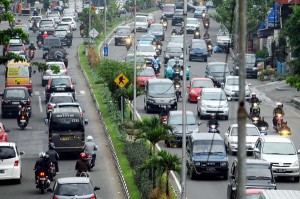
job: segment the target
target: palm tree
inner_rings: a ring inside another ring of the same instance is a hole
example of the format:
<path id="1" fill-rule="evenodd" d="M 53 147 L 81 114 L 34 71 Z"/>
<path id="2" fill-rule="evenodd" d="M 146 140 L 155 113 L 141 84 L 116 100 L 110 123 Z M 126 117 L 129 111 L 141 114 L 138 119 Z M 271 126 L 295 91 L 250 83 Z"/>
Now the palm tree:
<path id="1" fill-rule="evenodd" d="M 174 171 L 180 174 L 181 170 L 181 162 L 180 158 L 176 155 L 171 154 L 164 150 L 157 152 L 157 155 L 150 157 L 145 163 L 142 168 L 146 168 L 149 169 L 154 167 L 152 166 L 162 167 L 160 175 L 162 178 L 163 174 L 166 174 L 166 187 L 165 187 L 167 199 L 171 197 L 169 190 L 169 176 L 171 171 Z"/>

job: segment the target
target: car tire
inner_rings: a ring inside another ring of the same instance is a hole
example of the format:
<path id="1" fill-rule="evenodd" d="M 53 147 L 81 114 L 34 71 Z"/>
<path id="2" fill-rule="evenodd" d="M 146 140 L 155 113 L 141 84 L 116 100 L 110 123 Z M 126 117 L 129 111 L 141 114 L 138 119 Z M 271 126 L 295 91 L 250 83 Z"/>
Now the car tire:
<path id="1" fill-rule="evenodd" d="M 294 182 L 299 182 L 299 177 L 294 177 Z"/>
<path id="2" fill-rule="evenodd" d="M 170 148 L 171 145 L 170 142 L 165 140 L 165 144 L 167 148 Z"/>
<path id="3" fill-rule="evenodd" d="M 229 116 L 227 115 L 228 116 L 224 116 L 224 120 L 228 120 Z"/>
<path id="4" fill-rule="evenodd" d="M 6 114 L 5 111 L 4 113 L 2 109 L 2 118 L 6 118 Z"/>
<path id="5" fill-rule="evenodd" d="M 193 61 L 192 60 L 189 56 L 189 61 Z"/>
<path id="6" fill-rule="evenodd" d="M 20 174 L 20 178 L 18 179 L 16 179 L 16 184 L 21 184 L 22 176 L 22 174 Z"/>
<path id="7" fill-rule="evenodd" d="M 190 179 L 192 180 L 196 179 L 196 175 L 194 171 L 192 170 L 194 169 L 190 169 L 189 176 L 190 174 Z"/>
<path id="8" fill-rule="evenodd" d="M 118 43 L 115 39 L 115 46 L 118 46 Z"/>
<path id="9" fill-rule="evenodd" d="M 207 62 L 207 58 L 203 60 L 205 61 L 203 62 Z"/>

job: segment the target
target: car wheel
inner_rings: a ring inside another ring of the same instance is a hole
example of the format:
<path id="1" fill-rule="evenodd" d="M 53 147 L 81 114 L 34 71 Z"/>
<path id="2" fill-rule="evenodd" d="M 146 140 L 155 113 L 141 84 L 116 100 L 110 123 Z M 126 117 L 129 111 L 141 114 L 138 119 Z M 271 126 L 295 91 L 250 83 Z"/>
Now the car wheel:
<path id="1" fill-rule="evenodd" d="M 198 109 L 198 106 L 197 108 L 197 116 L 200 117 L 200 113 Z"/>
<path id="2" fill-rule="evenodd" d="M 189 61 L 193 61 L 192 60 L 189 56 Z"/>
<path id="3" fill-rule="evenodd" d="M 207 62 L 207 58 L 203 60 L 205 61 L 203 62 Z"/>
<path id="4" fill-rule="evenodd" d="M 150 111 L 147 104 L 146 105 L 145 109 L 146 113 L 150 113 Z"/>
<path id="5" fill-rule="evenodd" d="M 187 75 L 186 80 L 189 80 L 189 76 L 188 77 Z"/>
<path id="6" fill-rule="evenodd" d="M 170 142 L 165 140 L 165 144 L 167 148 L 170 148 Z"/>
<path id="7" fill-rule="evenodd" d="M 294 177 L 294 182 L 299 182 L 299 177 Z"/>
<path id="8" fill-rule="evenodd" d="M 196 179 L 196 175 L 194 171 L 194 169 L 190 169 L 190 172 L 189 172 L 191 180 L 192 180 Z"/>
<path id="9" fill-rule="evenodd" d="M 229 116 L 228 115 L 223 118 L 226 120 L 228 120 Z"/>
<path id="10" fill-rule="evenodd" d="M 22 174 L 21 174 L 19 179 L 16 180 L 16 184 L 21 184 Z"/>
<path id="11" fill-rule="evenodd" d="M 226 180 L 228 180 L 228 174 L 224 174 L 226 175 L 223 175 L 223 179 Z"/>
<path id="12" fill-rule="evenodd" d="M 118 44 L 116 40 L 115 41 L 115 46 L 118 46 Z"/>

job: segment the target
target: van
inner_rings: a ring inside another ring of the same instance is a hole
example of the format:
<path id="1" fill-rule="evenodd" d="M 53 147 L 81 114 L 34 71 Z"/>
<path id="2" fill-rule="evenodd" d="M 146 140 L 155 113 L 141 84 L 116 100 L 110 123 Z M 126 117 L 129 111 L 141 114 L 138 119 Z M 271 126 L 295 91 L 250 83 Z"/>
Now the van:
<path id="1" fill-rule="evenodd" d="M 161 111 L 163 105 L 164 106 L 170 106 L 172 110 L 177 110 L 177 100 L 173 83 L 174 82 L 169 79 L 149 79 L 147 82 L 145 87 L 146 93 L 144 100 L 144 108 L 147 113 L 148 113 L 152 111 Z"/>
<path id="2" fill-rule="evenodd" d="M 263 190 L 260 196 L 259 195 L 259 199 L 299 199 L 300 197 L 300 191 L 298 190 Z"/>
<path id="3" fill-rule="evenodd" d="M 207 175 L 222 176 L 224 180 L 228 180 L 228 173 L 229 169 L 228 162 L 228 158 L 225 147 L 224 142 L 221 136 L 217 133 L 203 133 L 193 132 L 188 139 L 186 154 L 187 152 L 187 168 L 188 174 L 192 180 L 193 179 L 201 175 Z"/>
<path id="4" fill-rule="evenodd" d="M 16 62 L 13 61 L 15 60 L 12 60 L 7 63 L 5 73 L 5 87 L 26 87 L 31 95 L 32 91 L 32 76 L 31 78 L 32 69 L 30 63 L 26 62 L 20 62 L 22 61 Z"/>
<path id="5" fill-rule="evenodd" d="M 175 9 L 176 8 L 175 4 L 167 4 L 163 5 L 162 13 L 167 17 L 165 18 L 172 19 L 173 15 L 174 15 Z"/>
<path id="6" fill-rule="evenodd" d="M 138 16 L 134 17 L 136 18 L 136 31 L 142 31 L 147 32 L 148 28 L 148 21 L 147 16 Z"/>

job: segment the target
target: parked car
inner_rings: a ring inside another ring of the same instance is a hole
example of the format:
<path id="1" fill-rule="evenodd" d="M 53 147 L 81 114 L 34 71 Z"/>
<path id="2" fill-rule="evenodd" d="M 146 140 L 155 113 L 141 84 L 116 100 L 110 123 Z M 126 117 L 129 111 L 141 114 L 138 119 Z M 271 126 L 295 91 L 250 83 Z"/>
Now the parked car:
<path id="1" fill-rule="evenodd" d="M 228 64 L 223 62 L 211 62 L 207 64 L 205 71 L 205 77 L 208 78 L 212 79 L 212 80 L 216 86 L 220 88 L 222 82 L 224 83 L 226 77 L 231 75 L 232 73 L 229 69 Z"/>
<path id="2" fill-rule="evenodd" d="M 151 67 L 147 67 L 143 68 L 138 74 L 137 79 L 138 86 L 143 87 L 145 87 L 146 84 L 149 79 L 156 79 L 156 77 L 154 69 Z"/>
<path id="3" fill-rule="evenodd" d="M 200 97 L 200 93 L 201 93 L 203 88 L 213 88 L 214 86 L 214 84 L 212 80 L 208 78 L 192 78 L 188 87 L 188 98 L 189 102 L 196 102 L 198 101 L 198 97 Z"/>
<path id="4" fill-rule="evenodd" d="M 239 76 L 226 76 L 224 83 L 221 83 L 221 86 L 224 90 L 228 100 L 233 100 L 231 99 L 238 100 L 239 98 Z M 250 88 L 251 84 L 248 84 L 246 81 L 245 84 L 245 99 L 248 100 L 251 98 L 250 93 Z"/>
<path id="5" fill-rule="evenodd" d="M 51 92 L 52 93 L 63 92 L 68 92 L 72 93 L 74 101 L 75 99 L 75 89 L 74 84 L 72 81 L 71 77 L 67 76 L 51 76 L 46 87 L 45 88 L 45 92 L 46 102 L 48 102 L 50 97 Z"/>
<path id="6" fill-rule="evenodd" d="M 208 50 L 206 42 L 202 39 L 196 39 L 198 40 L 193 40 L 193 42 L 189 47 L 189 61 L 196 60 L 194 59 L 200 60 L 204 60 L 202 61 L 207 62 L 208 56 Z"/>

